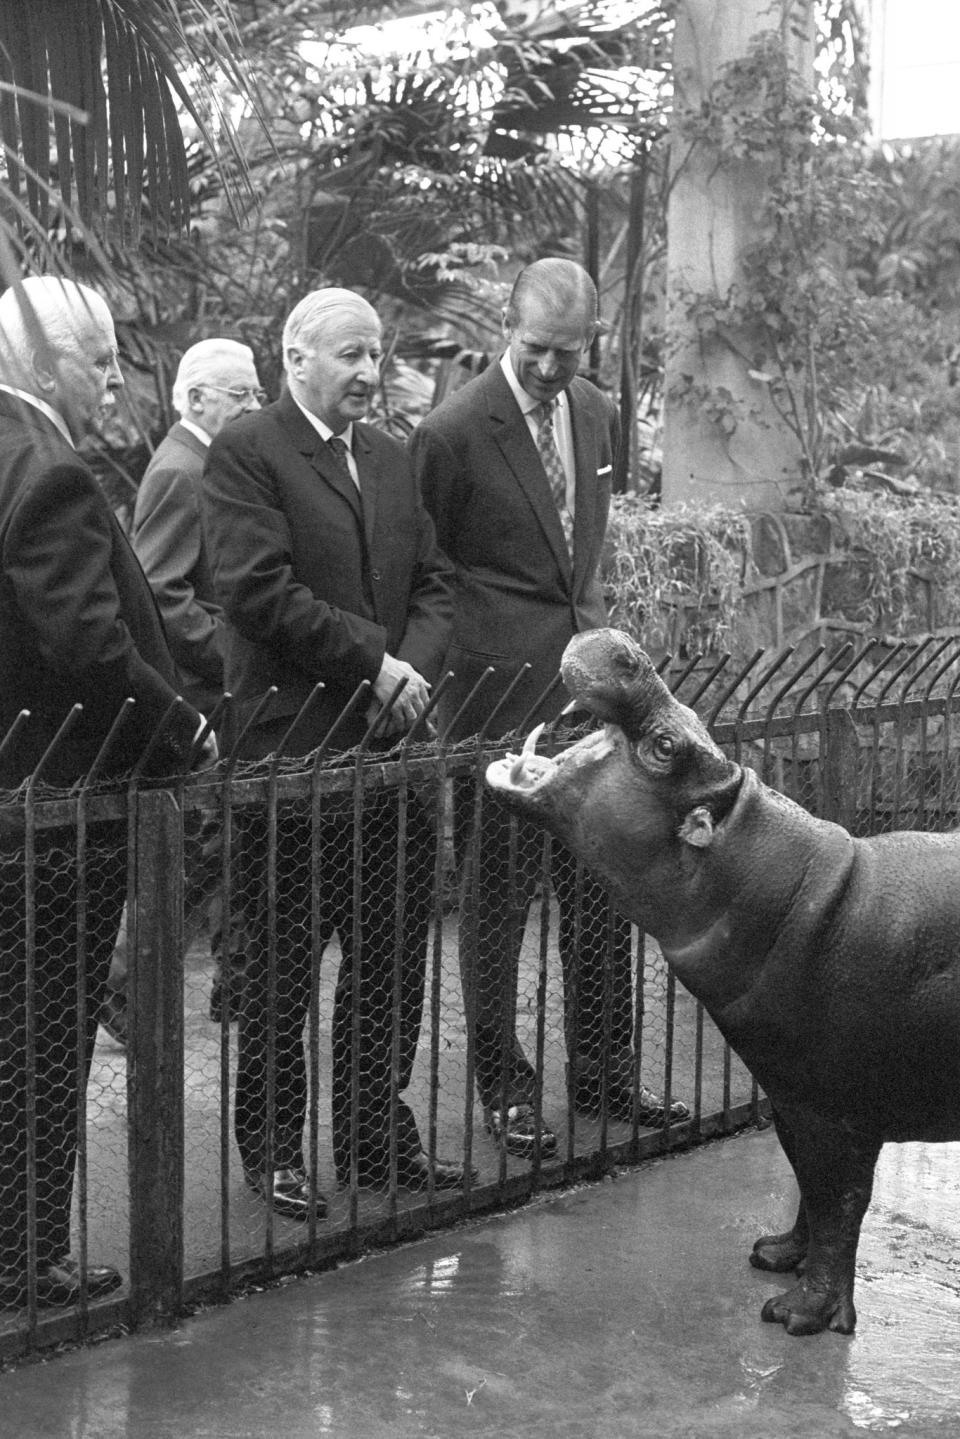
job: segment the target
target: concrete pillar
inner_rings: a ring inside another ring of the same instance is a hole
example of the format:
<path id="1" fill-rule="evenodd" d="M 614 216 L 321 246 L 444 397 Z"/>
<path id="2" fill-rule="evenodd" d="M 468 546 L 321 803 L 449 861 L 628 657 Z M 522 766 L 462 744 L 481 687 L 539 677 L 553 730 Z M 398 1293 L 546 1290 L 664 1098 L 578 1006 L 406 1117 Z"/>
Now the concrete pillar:
<path id="1" fill-rule="evenodd" d="M 702 143 L 690 144 L 675 125 L 672 159 L 674 178 L 668 212 L 666 405 L 664 437 L 663 502 L 724 503 L 754 509 L 782 509 L 787 491 L 801 483 L 800 443 L 774 410 L 766 384 L 750 377 L 751 362 L 734 353 L 720 338 L 703 338 L 686 314 L 692 296 L 726 297 L 742 280 L 741 255 L 756 237 L 756 222 L 777 163 L 775 157 L 737 159 Z M 681 0 L 677 14 L 674 61 L 678 113 L 698 109 L 725 65 L 747 54 L 751 38 L 774 29 L 781 35 L 791 63 L 812 84 L 812 0 Z M 732 334 L 738 349 L 756 358 L 757 334 Z M 707 388 L 717 402 L 714 419 L 691 392 Z M 677 390 L 687 390 L 688 399 L 678 400 Z"/>

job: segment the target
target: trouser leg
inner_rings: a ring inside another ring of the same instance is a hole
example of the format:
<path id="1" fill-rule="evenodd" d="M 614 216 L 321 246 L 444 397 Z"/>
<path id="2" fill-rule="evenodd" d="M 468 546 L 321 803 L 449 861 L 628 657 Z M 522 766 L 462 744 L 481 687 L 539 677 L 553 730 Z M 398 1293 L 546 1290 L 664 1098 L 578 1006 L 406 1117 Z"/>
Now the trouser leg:
<path id="1" fill-rule="evenodd" d="M 628 1087 L 632 1084 L 633 978 L 632 930 L 629 922 L 613 908 L 606 890 L 576 860 L 568 850 L 558 845 L 554 850 L 552 872 L 559 905 L 559 945 L 563 969 L 565 1037 L 568 1058 L 581 1085 L 596 1087 L 598 1099 L 605 1070 L 610 1081 Z"/>
<path id="2" fill-rule="evenodd" d="M 539 872 L 540 835 L 523 821 L 518 821 L 512 838 L 510 816 L 492 798 L 481 794 L 479 817 L 475 806 L 476 786 L 471 778 L 454 782 L 454 839 L 460 876 L 459 953 L 466 1020 L 474 1041 L 476 1085 L 480 1101 L 489 1108 L 533 1102 L 536 1075 L 515 1033 L 519 960 L 527 915 Z"/>
<path id="3" fill-rule="evenodd" d="M 86 1086 L 95 1042 L 98 1016 L 125 895 L 125 852 L 113 833 L 105 838 L 92 835 L 87 855 L 85 924 L 82 948 L 78 941 L 78 890 L 75 848 L 72 835 L 44 842 L 37 855 L 33 947 L 27 951 L 23 862 L 12 858 L 0 865 L 0 925 L 3 929 L 0 968 L 0 1267 L 8 1278 L 25 1274 L 28 1227 L 28 1135 L 32 1124 L 35 1139 L 36 1251 L 39 1265 L 62 1258 L 70 1251 L 70 1217 L 79 1128 L 85 1117 Z M 81 992 L 85 996 L 86 1020 L 82 1034 L 79 1027 Z M 33 1076 L 33 1114 L 28 1113 L 28 1073 Z M 33 998 L 28 999 L 28 973 L 33 977 Z M 32 1019 L 33 1053 L 28 1038 Z"/>
<path id="4" fill-rule="evenodd" d="M 304 810 L 291 807 L 278 817 L 275 868 L 276 878 L 275 901 L 271 903 L 268 875 L 268 832 L 265 814 L 246 814 L 238 827 L 238 898 L 243 914 L 247 956 L 238 1020 L 238 1055 L 235 1103 L 235 1131 L 242 1162 L 249 1169 L 297 1167 L 303 1163 L 302 1140 L 307 1098 L 307 1076 L 303 1032 L 312 990 L 314 964 L 332 927 L 329 918 L 316 935 L 312 926 L 310 824 Z"/>
<path id="5" fill-rule="evenodd" d="M 356 1082 L 356 1126 L 358 1161 L 365 1178 L 385 1178 L 389 1159 L 391 1091 L 395 1072 L 398 1156 L 418 1153 L 421 1141 L 415 1117 L 402 1095 L 411 1077 L 422 1023 L 428 930 L 432 906 L 435 830 L 417 797 L 410 796 L 402 829 L 396 793 L 387 792 L 368 801 L 361 825 L 360 923 L 354 924 L 352 890 L 338 926 L 343 956 L 334 1001 L 332 1099 L 334 1158 L 341 1179 L 349 1175 L 354 1086 Z M 398 913 L 398 865 L 404 855 L 403 914 Z M 352 831 L 344 836 L 344 845 L 353 845 Z M 394 1014 L 397 1018 L 394 1048 Z"/>

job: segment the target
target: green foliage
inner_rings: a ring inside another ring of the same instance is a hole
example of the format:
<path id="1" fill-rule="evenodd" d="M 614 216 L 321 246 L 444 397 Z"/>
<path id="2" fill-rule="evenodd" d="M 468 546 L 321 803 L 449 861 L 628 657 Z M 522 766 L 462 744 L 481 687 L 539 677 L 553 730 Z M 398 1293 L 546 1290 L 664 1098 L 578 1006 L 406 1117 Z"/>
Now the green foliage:
<path id="1" fill-rule="evenodd" d="M 960 276 L 960 243 L 956 231 L 956 203 L 960 188 L 960 147 L 916 147 L 907 154 L 871 149 L 856 136 L 857 97 L 841 106 L 797 80 L 781 33 L 770 30 L 752 41 L 747 56 L 725 67 L 699 112 L 682 117 L 682 134 L 713 157 L 716 166 L 750 167 L 763 177 L 764 200 L 751 241 L 741 256 L 740 278 L 724 293 L 681 293 L 679 303 L 703 346 L 732 350 L 799 444 L 805 493 L 862 478 L 898 490 L 903 471 L 908 483 L 960 489 L 960 408 L 947 380 L 946 358 L 956 341 L 956 281 Z M 694 404 L 728 436 L 743 424 L 765 425 L 762 406 L 735 405 L 728 390 L 695 384 L 682 378 L 670 398 Z M 834 15 L 827 49 L 842 50 L 843 22 L 839 12 Z"/>
<path id="2" fill-rule="evenodd" d="M 733 630 L 742 604 L 744 564 L 750 537 L 749 519 L 743 512 L 721 507 L 674 506 L 666 510 L 652 507 L 631 495 L 614 498 L 607 534 L 603 565 L 603 579 L 613 625 L 632 634 L 652 653 L 719 650 Z"/>
<path id="3" fill-rule="evenodd" d="M 235 95 L 256 104 L 237 46 L 237 32 L 231 0 L 74 0 L 69 4 L 37 4 L 35 0 L 4 0 L 0 17 L 0 236 L 23 263 L 35 255 L 47 264 L 55 262 L 58 232 L 77 233 L 102 270 L 106 261 L 98 242 L 111 235 L 135 245 L 144 221 L 152 233 L 184 230 L 189 213 L 190 193 L 181 116 L 191 118 L 219 165 L 221 153 L 232 156 L 232 180 L 221 170 L 228 197 L 237 198 L 235 180 L 247 175 L 229 116 L 220 108 L 218 81 L 227 77 Z"/>
<path id="4" fill-rule="evenodd" d="M 621 348 L 630 347 L 640 324 L 622 325 L 617 311 L 627 307 L 624 268 L 662 253 L 665 146 L 654 160 L 648 150 L 666 130 L 669 23 L 663 6 L 653 5 L 618 26 L 600 0 L 564 14 L 505 12 L 480 42 L 465 42 L 467 11 L 449 8 L 420 54 L 410 54 L 406 30 L 395 54 L 348 33 L 351 26 L 404 14 L 405 6 L 364 6 L 313 0 L 262 0 L 237 9 L 245 55 L 271 118 L 269 137 L 245 119 L 240 128 L 258 199 L 238 224 L 197 136 L 189 148 L 194 208 L 191 245 L 150 240 L 135 250 L 110 252 L 120 278 L 124 370 L 138 366 L 145 391 L 154 380 L 161 409 L 178 351 L 209 333 L 234 335 L 253 345 L 264 386 L 275 394 L 281 379 L 279 340 L 283 317 L 306 290 L 318 284 L 342 284 L 370 296 L 384 320 L 389 361 L 375 418 L 400 430 L 436 397 L 396 365 L 411 364 L 443 386 L 450 371 L 498 348 L 500 308 L 517 265 L 546 253 L 584 258 L 585 211 L 594 203 L 604 312 L 612 322 L 595 359 L 597 375 L 613 390 L 619 375 Z M 652 218 L 646 226 L 634 224 L 630 184 L 634 152 L 641 142 Z M 157 396 L 147 406 L 142 428 L 156 434 Z M 639 389 L 651 367 L 640 367 Z"/>
<path id="5" fill-rule="evenodd" d="M 603 565 L 603 578 L 612 624 L 628 631 L 655 654 L 667 652 L 681 655 L 735 648 L 756 575 L 752 562 L 752 525 L 746 513 L 727 506 L 652 508 L 632 496 L 614 499 Z M 938 628 L 960 627 L 960 501 L 955 496 L 925 492 L 904 496 L 842 488 L 821 494 L 811 508 L 830 519 L 831 553 L 849 556 L 858 612 L 850 618 L 888 635 L 916 633 L 927 628 L 926 614 L 917 612 L 917 576 L 932 582 Z M 811 627 L 820 618 L 810 613 Z"/>
<path id="6" fill-rule="evenodd" d="M 960 504 L 955 497 L 922 493 L 911 496 L 894 496 L 841 489 L 824 496 L 820 503 L 859 562 L 875 626 L 898 635 L 918 628 L 915 620 L 911 626 L 912 577 L 918 573 L 934 579 L 939 628 L 960 626 Z"/>

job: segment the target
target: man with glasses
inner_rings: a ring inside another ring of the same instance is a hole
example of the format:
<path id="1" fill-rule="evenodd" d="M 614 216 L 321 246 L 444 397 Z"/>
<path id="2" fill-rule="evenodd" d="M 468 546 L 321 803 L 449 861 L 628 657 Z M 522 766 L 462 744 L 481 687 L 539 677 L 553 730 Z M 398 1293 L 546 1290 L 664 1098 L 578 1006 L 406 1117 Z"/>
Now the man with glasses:
<path id="1" fill-rule="evenodd" d="M 224 425 L 246 411 L 258 409 L 264 398 L 251 349 L 231 339 L 209 338 L 192 345 L 183 355 L 173 384 L 172 403 L 180 417 L 154 452 L 137 492 L 131 537 L 135 549 L 157 599 L 167 631 L 171 650 L 181 673 L 184 695 L 207 715 L 223 693 L 223 613 L 216 600 L 203 538 L 200 513 L 199 486 L 209 446 Z"/>
<path id="2" fill-rule="evenodd" d="M 224 629 L 222 608 L 217 603 L 205 548 L 199 507 L 199 485 L 209 445 L 224 425 L 246 411 L 258 409 L 266 397 L 260 385 L 251 348 L 232 339 L 209 338 L 192 345 L 181 358 L 172 390 L 173 405 L 180 417 L 156 449 L 138 489 L 130 539 L 159 605 L 184 696 L 203 714 L 210 715 L 220 698 L 224 688 Z M 111 970 L 102 1022 L 119 1044 L 126 1041 L 126 963 L 122 940 Z M 219 954 L 219 925 L 211 914 L 214 976 L 210 1000 L 210 1018 L 219 1020 L 223 1001 Z"/>

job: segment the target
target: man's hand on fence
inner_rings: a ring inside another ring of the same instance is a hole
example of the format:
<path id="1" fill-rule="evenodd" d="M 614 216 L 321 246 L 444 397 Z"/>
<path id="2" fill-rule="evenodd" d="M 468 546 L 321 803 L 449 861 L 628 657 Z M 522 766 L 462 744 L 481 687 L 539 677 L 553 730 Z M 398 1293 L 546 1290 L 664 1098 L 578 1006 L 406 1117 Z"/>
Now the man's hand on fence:
<path id="1" fill-rule="evenodd" d="M 192 768 L 196 770 L 204 770 L 216 764 L 219 758 L 218 744 L 215 732 L 211 729 L 205 736 L 202 747 L 195 757 Z M 194 744 L 198 740 L 209 722 L 201 715 L 201 721 L 194 738 Z"/>
<path id="2" fill-rule="evenodd" d="M 380 671 L 373 685 L 374 698 L 368 710 L 368 721 L 372 723 L 377 714 L 387 705 L 401 680 L 405 678 L 407 682 L 391 707 L 389 716 L 384 720 L 381 733 L 390 734 L 402 733 L 409 729 L 423 713 L 429 703 L 430 687 L 427 681 L 407 662 L 385 653 Z"/>

